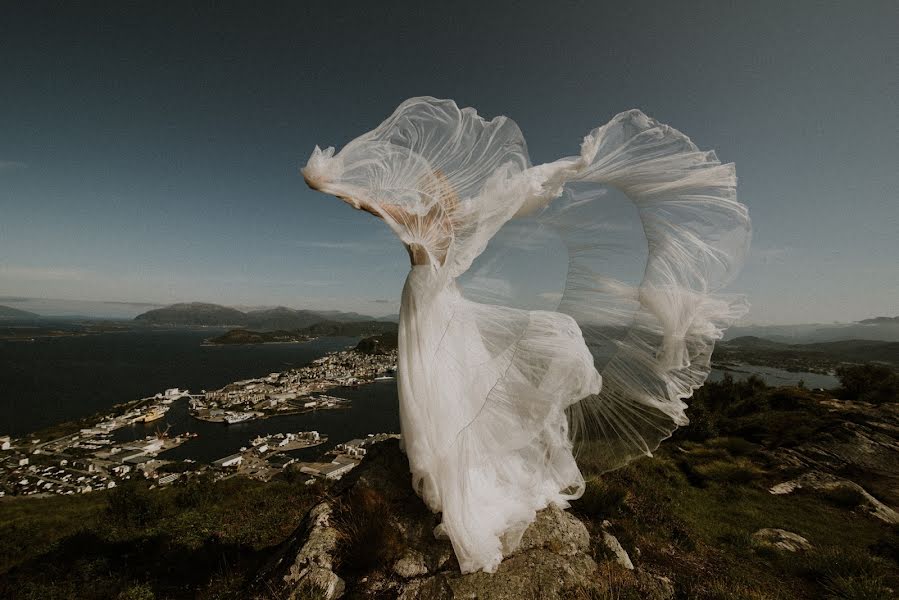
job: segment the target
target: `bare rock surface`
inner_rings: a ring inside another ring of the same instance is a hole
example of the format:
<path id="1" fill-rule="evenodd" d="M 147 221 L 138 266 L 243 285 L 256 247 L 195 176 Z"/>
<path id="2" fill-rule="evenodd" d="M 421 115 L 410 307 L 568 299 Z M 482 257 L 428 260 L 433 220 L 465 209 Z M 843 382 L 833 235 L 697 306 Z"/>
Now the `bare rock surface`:
<path id="1" fill-rule="evenodd" d="M 311 509 L 301 525 L 257 579 L 254 598 L 399 598 L 404 600 L 469 599 L 515 600 L 532 598 L 551 599 L 591 593 L 597 589 L 596 565 L 590 551 L 590 536 L 584 524 L 566 511 L 553 506 L 539 512 L 535 521 L 523 534 L 520 545 L 499 566 L 496 572 L 461 574 L 449 541 L 434 535 L 440 516 L 430 513 L 411 488 L 408 464 L 395 439 L 374 446 L 362 464 L 336 485 L 332 497 Z M 340 520 L 341 504 L 347 496 L 360 491 L 377 494 L 390 509 L 379 515 L 399 536 L 397 556 L 363 570 L 346 563 Z"/>
<path id="2" fill-rule="evenodd" d="M 890 524 L 899 523 L 899 513 L 891 506 L 899 506 L 899 402 L 876 405 L 854 401 L 828 399 L 819 402 L 834 418 L 835 424 L 818 431 L 798 445 L 778 448 L 764 453 L 790 478 L 768 489 L 773 494 L 788 494 L 800 489 L 808 491 L 828 492 L 839 489 L 856 491 L 861 499 L 860 507 L 874 517 Z"/>
<path id="3" fill-rule="evenodd" d="M 795 479 L 772 486 L 768 491 L 775 495 L 788 494 L 801 489 L 823 491 L 847 490 L 856 493 L 860 499 L 859 507 L 876 518 L 889 524 L 899 524 L 899 513 L 877 499 L 861 486 L 851 481 L 832 475 L 815 471 L 803 475 Z"/>
<path id="4" fill-rule="evenodd" d="M 773 528 L 765 528 L 757 531 L 752 534 L 752 541 L 756 546 L 766 548 L 789 552 L 797 552 L 811 550 L 812 546 L 807 539 L 795 533 L 781 529 Z"/>
<path id="5" fill-rule="evenodd" d="M 602 526 L 602 540 L 607 549 L 612 553 L 616 562 L 621 566 L 629 570 L 634 570 L 634 565 L 630 557 L 617 538 L 609 531 L 611 524 L 607 521 L 603 521 Z"/>

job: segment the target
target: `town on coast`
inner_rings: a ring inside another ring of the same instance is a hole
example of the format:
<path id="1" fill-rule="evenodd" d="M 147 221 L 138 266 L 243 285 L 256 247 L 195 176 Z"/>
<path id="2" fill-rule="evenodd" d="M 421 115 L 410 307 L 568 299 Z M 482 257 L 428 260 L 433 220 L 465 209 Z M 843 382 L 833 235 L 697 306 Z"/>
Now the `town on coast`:
<path id="1" fill-rule="evenodd" d="M 316 411 L 350 408 L 351 401 L 324 393 L 335 388 L 361 385 L 393 377 L 396 372 L 396 349 L 373 353 L 352 349 L 327 354 L 306 366 L 251 379 L 232 382 L 219 389 L 195 393 L 174 387 L 148 397 L 118 405 L 109 412 L 99 415 L 91 426 L 62 428 L 62 434 L 48 438 L 0 436 L 0 495 L 35 496 L 54 494 L 70 495 L 115 487 L 119 483 L 134 478 L 147 478 L 153 485 L 164 486 L 183 478 L 210 471 L 217 479 L 241 475 L 266 481 L 288 467 L 308 476 L 309 484 L 317 477 L 338 479 L 358 464 L 369 445 L 398 435 L 373 432 L 365 437 L 338 444 L 317 462 L 303 462 L 290 455 L 290 451 L 323 445 L 329 438 L 317 431 L 280 432 L 252 438 L 238 452 L 206 464 L 190 459 L 175 461 L 167 460 L 164 453 L 197 437 L 195 432 L 169 436 L 164 418 L 174 402 L 188 401 L 190 415 L 195 419 L 229 425 L 247 421 Z M 114 431 L 137 424 L 160 423 L 155 434 L 127 442 L 116 441 Z"/>

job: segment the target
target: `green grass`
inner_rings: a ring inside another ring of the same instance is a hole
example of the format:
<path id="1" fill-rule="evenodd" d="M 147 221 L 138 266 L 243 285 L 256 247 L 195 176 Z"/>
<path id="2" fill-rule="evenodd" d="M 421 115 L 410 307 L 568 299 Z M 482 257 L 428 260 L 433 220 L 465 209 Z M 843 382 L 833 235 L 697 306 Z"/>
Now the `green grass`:
<path id="1" fill-rule="evenodd" d="M 323 494 L 319 487 L 276 481 L 265 483 L 237 477 L 215 483 L 201 480 L 148 491 L 144 484 L 133 484 L 76 497 L 17 498 L 0 501 L 0 597 L 45 598 L 149 598 L 147 591 L 161 598 L 242 598 L 241 588 L 274 546 L 288 538 L 310 506 Z"/>
<path id="2" fill-rule="evenodd" d="M 627 496 L 627 489 L 614 483 L 598 478 L 587 480 L 583 497 L 572 503 L 572 510 L 578 514 L 593 519 L 611 518 L 619 514 Z"/>
<path id="3" fill-rule="evenodd" d="M 674 581 L 678 597 L 716 599 L 858 598 L 883 597 L 887 588 L 899 589 L 896 564 L 897 528 L 888 527 L 869 516 L 849 510 L 858 499 L 849 493 L 772 495 L 766 489 L 772 482 L 767 474 L 768 466 L 756 443 L 732 435 L 698 442 L 686 440 L 663 446 L 652 459 L 641 459 L 624 468 L 601 476 L 595 489 L 588 486 L 584 500 L 574 503 L 572 508 L 591 520 L 591 528 L 596 536 L 602 518 L 611 518 L 620 542 L 634 559 L 636 548 L 641 553 L 634 563 L 667 575 Z M 810 541 L 814 550 L 799 556 L 756 548 L 751 542 L 751 534 L 761 528 L 781 528 L 801 535 Z M 830 548 L 839 548 L 850 557 L 843 566 L 824 573 L 821 566 L 833 561 Z M 604 489 L 625 490 L 620 504 L 605 501 Z M 864 562 L 876 565 L 874 571 L 864 571 L 859 565 Z M 584 511 L 584 505 L 597 508 Z"/>
<path id="4" fill-rule="evenodd" d="M 820 395 L 797 389 L 770 390 L 756 382 L 724 382 L 701 388 L 691 402 L 690 417 L 701 415 L 648 459 L 640 459 L 615 472 L 600 474 L 606 459 L 603 446 L 586 446 L 578 460 L 587 480 L 584 496 L 571 504 L 591 532 L 603 586 L 599 592 L 572 591 L 572 598 L 648 598 L 646 582 L 604 558 L 599 534 L 603 519 L 611 520 L 613 532 L 641 570 L 669 576 L 679 598 L 707 600 L 865 599 L 890 597 L 899 586 L 899 527 L 888 526 L 856 508 L 862 495 L 850 488 L 772 496 L 766 488 L 784 479 L 768 450 L 804 443 L 822 431 L 839 432 L 841 420 L 852 415 L 835 416 L 819 404 Z M 289 536 L 310 506 L 324 496 L 325 490 L 288 478 L 265 483 L 236 478 L 218 482 L 195 478 L 158 491 L 129 486 L 75 497 L 0 500 L 0 597 L 35 598 L 131 598 L 243 598 L 247 581 L 276 545 Z M 335 521 L 341 533 L 340 568 L 357 575 L 388 568 L 403 550 L 386 517 L 395 507 L 377 494 L 360 492 L 343 498 L 335 508 Z M 758 548 L 750 536 L 760 528 L 781 528 L 808 538 L 813 550 L 796 554 Z M 875 493 L 876 475 L 862 472 L 851 477 Z M 314 590 L 301 597 L 316 597 Z"/>
<path id="5" fill-rule="evenodd" d="M 865 498 L 864 494 L 859 490 L 855 488 L 847 486 L 839 486 L 825 490 L 819 492 L 823 498 L 827 500 L 836 506 L 848 509 L 854 509 L 864 502 Z"/>

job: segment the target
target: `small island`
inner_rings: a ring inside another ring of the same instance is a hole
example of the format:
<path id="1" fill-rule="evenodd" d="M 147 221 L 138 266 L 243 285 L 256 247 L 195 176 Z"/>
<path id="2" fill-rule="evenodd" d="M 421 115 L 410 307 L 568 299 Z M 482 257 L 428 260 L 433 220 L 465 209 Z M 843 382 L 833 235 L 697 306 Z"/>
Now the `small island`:
<path id="1" fill-rule="evenodd" d="M 283 330 L 259 331 L 242 328 L 232 329 L 221 335 L 207 340 L 206 343 L 212 345 L 277 343 L 293 343 L 309 341 L 321 337 L 349 337 L 376 336 L 384 334 L 396 336 L 398 324 L 387 321 L 358 321 L 346 322 L 329 320 L 318 322 L 308 326 L 292 330 Z"/>

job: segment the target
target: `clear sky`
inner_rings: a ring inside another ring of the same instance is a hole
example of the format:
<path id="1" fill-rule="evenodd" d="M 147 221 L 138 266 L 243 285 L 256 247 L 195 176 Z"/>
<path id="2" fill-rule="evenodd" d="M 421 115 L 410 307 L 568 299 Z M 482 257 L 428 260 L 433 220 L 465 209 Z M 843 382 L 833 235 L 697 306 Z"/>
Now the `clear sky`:
<path id="1" fill-rule="evenodd" d="M 196 300 L 243 306 L 266 305 L 353 310 L 379 315 L 395 313 L 408 259 L 396 240 L 373 218 L 307 189 L 297 171 L 315 144 L 338 146 L 378 124 L 401 100 L 414 95 L 448 96 L 488 117 L 503 113 L 519 122 L 536 163 L 576 153 L 582 136 L 617 113 L 634 107 L 689 134 L 700 147 L 716 149 L 723 161 L 737 163 L 740 195 L 754 218 L 754 251 L 733 289 L 751 296 L 750 322 L 822 322 L 899 314 L 899 33 L 899 2 L 884 2 L 624 3 L 517 2 L 363 3 L 336 2 L 194 3 L 108 3 L 72 3 L 62 10 L 41 2 L 6 3 L 0 15 L 0 296 L 167 303 Z"/>

